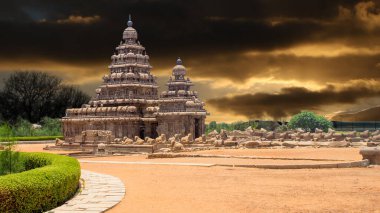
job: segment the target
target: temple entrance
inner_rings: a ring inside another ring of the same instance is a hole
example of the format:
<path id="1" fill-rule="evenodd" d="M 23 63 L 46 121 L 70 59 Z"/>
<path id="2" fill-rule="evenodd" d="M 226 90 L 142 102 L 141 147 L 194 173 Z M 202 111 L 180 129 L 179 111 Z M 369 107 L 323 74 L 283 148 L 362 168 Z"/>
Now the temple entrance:
<path id="1" fill-rule="evenodd" d="M 158 123 L 152 123 L 151 126 L 151 138 L 155 139 L 156 138 L 158 137 L 157 129 Z"/>
<path id="2" fill-rule="evenodd" d="M 194 138 L 196 138 L 200 137 L 200 129 L 199 131 L 200 125 L 200 119 L 195 118 L 194 125 L 195 125 L 194 128 Z"/>
<path id="3" fill-rule="evenodd" d="M 143 139 L 145 138 L 145 127 L 143 124 L 141 127 L 140 125 L 139 136 L 142 140 Z"/>

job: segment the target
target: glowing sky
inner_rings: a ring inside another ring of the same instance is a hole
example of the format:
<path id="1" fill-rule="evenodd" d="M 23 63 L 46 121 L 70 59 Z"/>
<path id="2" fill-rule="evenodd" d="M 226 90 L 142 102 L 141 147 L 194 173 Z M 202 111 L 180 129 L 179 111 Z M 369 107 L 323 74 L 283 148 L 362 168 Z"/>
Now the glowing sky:
<path id="1" fill-rule="evenodd" d="M 184 1 L 168 0 L 98 1 L 52 0 L 16 1 L 3 2 L 0 8 L 0 74 L 2 78 L 17 70 L 34 70 L 52 73 L 62 77 L 68 83 L 76 84 L 93 96 L 93 91 L 101 82 L 101 76 L 108 72 L 107 66 L 116 46 L 120 41 L 127 22 L 128 14 L 132 14 L 134 25 L 139 34 L 139 40 L 146 48 L 153 66 L 152 73 L 158 77 L 159 84 L 163 87 L 178 56 L 182 58 L 190 76 L 211 114 L 208 119 L 227 122 L 250 119 L 285 119 L 289 116 L 302 110 L 313 110 L 328 116 L 336 112 L 359 110 L 380 105 L 380 1 L 322 0 L 271 0 L 221 1 L 204 0 Z"/>

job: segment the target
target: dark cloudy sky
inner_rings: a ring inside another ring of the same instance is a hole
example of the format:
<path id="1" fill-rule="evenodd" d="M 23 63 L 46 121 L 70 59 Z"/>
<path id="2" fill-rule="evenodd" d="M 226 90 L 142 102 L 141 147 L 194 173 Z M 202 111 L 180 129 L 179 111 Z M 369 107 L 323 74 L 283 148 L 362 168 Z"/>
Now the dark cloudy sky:
<path id="1" fill-rule="evenodd" d="M 0 2 L 0 74 L 3 78 L 17 70 L 35 70 L 53 73 L 62 77 L 66 82 L 77 84 L 90 94 L 101 81 L 101 76 L 108 72 L 107 66 L 125 27 L 130 12 L 142 44 L 146 47 L 154 68 L 151 72 L 157 76 L 163 86 L 178 56 L 182 58 L 190 76 L 194 82 L 211 115 L 207 120 L 230 121 L 265 118 L 283 119 L 302 110 L 312 110 L 327 115 L 342 111 L 350 111 L 359 110 L 380 105 L 380 1 L 322 0 L 221 0 L 217 1 L 207 0 L 180 1 L 176 0 L 139 0 L 129 1 L 115 0 L 109 1 L 47 0 L 21 1 L 16 0 Z"/>

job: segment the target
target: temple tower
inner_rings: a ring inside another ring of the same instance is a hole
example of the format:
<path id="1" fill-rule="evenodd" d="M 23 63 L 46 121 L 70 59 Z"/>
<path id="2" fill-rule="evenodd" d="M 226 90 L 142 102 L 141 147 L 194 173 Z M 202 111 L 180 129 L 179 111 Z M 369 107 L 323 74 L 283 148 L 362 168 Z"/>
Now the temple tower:
<path id="1" fill-rule="evenodd" d="M 88 104 L 78 109 L 68 109 L 66 112 L 67 116 L 62 119 L 63 123 L 63 129 L 65 138 L 69 138 L 74 137 L 79 134 L 84 130 L 93 129 L 98 129 L 109 130 L 113 132 L 113 136 L 119 138 L 126 136 L 132 138 L 136 136 L 143 138 L 146 136 L 153 137 L 157 136 L 156 128 L 157 124 L 154 113 L 158 110 L 157 101 L 158 99 L 156 77 L 149 72 L 152 68 L 149 62 L 149 57 L 146 53 L 145 49 L 138 40 L 138 33 L 133 27 L 133 23 L 129 15 L 128 27 L 124 30 L 120 44 L 116 47 L 115 52 L 111 57 L 111 64 L 108 66 L 110 73 L 103 76 L 103 83 L 95 90 L 96 94 Z"/>
<path id="2" fill-rule="evenodd" d="M 159 110 L 157 113 L 157 120 L 159 125 L 157 130 L 159 134 L 165 134 L 171 137 L 175 134 L 179 134 L 184 135 L 191 134 L 194 139 L 205 133 L 205 120 L 207 113 L 203 107 L 205 104 L 200 100 L 196 91 L 192 91 L 191 88 L 194 85 L 189 78 L 186 77 L 186 68 L 182 65 L 182 61 L 179 57 L 172 71 L 172 75 L 166 85 L 167 85 L 168 89 L 162 92 L 159 102 Z"/>

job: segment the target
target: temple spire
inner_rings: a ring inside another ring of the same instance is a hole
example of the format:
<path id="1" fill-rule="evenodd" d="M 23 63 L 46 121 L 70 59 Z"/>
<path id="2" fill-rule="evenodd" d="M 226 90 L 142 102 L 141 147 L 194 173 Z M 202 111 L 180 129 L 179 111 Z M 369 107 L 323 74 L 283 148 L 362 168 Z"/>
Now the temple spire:
<path id="1" fill-rule="evenodd" d="M 131 18 L 131 14 L 129 14 L 129 19 L 127 23 L 128 27 L 132 27 L 133 23 Z"/>
<path id="2" fill-rule="evenodd" d="M 182 61 L 180 57 L 178 57 L 176 63 L 178 65 L 182 65 Z"/>

